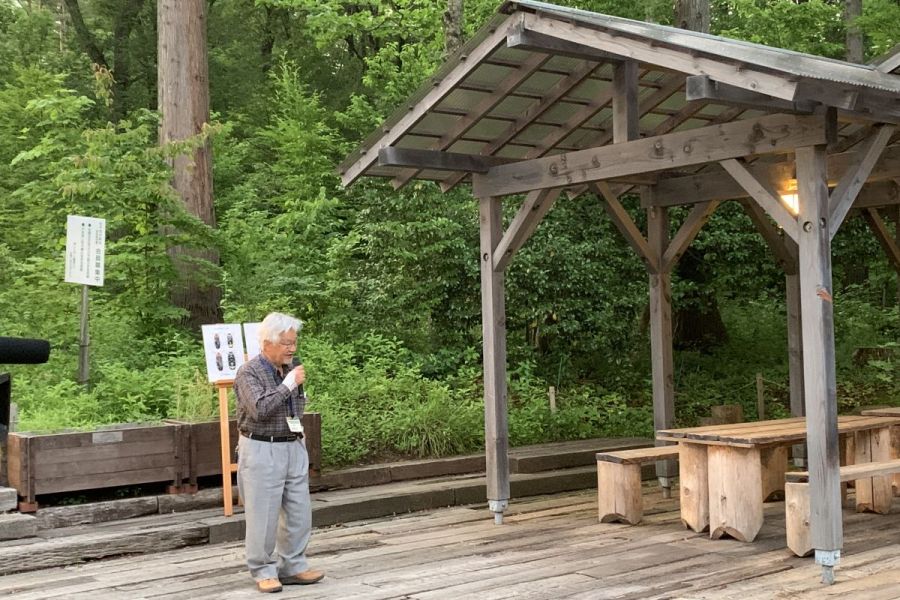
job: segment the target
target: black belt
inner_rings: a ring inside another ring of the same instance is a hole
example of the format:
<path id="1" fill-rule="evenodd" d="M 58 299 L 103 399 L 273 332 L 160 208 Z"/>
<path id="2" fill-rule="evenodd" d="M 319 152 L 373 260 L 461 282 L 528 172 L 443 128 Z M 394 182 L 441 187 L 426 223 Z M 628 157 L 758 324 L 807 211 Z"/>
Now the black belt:
<path id="1" fill-rule="evenodd" d="M 303 438 L 303 434 L 299 434 L 286 436 L 274 436 L 257 434 L 241 432 L 242 435 L 252 440 L 270 442 L 289 442 L 298 440 Z"/>

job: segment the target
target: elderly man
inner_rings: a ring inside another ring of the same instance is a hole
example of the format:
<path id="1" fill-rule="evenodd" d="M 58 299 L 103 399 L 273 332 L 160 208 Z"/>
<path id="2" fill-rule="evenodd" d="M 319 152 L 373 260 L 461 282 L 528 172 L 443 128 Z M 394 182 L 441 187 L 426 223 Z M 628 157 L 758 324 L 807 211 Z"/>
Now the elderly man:
<path id="1" fill-rule="evenodd" d="M 305 375 L 303 366 L 293 359 L 302 322 L 291 316 L 272 312 L 263 321 L 259 329 L 260 355 L 242 365 L 236 375 L 234 386 L 237 399 L 237 417 L 240 434 L 238 445 L 238 483 L 245 510 L 246 535 L 245 542 L 247 565 L 260 593 L 280 592 L 283 584 L 311 584 L 323 579 L 324 572 L 309 569 L 305 555 L 311 532 L 311 510 L 308 482 L 309 463 L 301 424 L 306 398 L 302 391 Z"/>

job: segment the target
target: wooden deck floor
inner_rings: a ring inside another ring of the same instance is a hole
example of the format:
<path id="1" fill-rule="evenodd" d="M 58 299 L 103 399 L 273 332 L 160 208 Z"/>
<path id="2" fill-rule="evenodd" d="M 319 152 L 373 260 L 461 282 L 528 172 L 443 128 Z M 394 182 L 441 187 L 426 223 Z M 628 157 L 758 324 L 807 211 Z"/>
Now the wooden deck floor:
<path id="1" fill-rule="evenodd" d="M 503 526 L 495 526 L 484 507 L 458 507 L 315 531 L 309 553 L 313 566 L 327 570 L 326 580 L 313 586 L 286 587 L 279 598 L 428 600 L 435 599 L 712 599 L 835 598 L 900 599 L 900 499 L 895 499 L 893 515 L 883 516 L 845 512 L 845 549 L 834 587 L 819 583 L 820 572 L 811 559 L 795 558 L 784 546 L 783 503 L 767 504 L 765 525 L 757 542 L 746 544 L 731 540 L 714 541 L 681 528 L 676 500 L 664 500 L 650 487 L 644 496 L 647 515 L 641 526 L 597 523 L 594 493 L 584 492 L 515 502 Z M 14 595 L 16 600 L 102 598 L 219 599 L 260 598 L 244 569 L 242 545 L 233 543 L 100 561 L 78 566 L 0 577 L 0 595 Z"/>

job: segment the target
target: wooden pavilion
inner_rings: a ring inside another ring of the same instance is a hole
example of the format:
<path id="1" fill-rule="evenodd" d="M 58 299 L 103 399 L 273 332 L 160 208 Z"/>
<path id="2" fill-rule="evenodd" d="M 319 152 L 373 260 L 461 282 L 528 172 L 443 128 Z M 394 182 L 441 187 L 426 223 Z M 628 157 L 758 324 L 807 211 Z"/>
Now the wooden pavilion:
<path id="1" fill-rule="evenodd" d="M 527 0 L 504 2 L 493 19 L 339 167 L 346 186 L 363 176 L 388 177 L 398 189 L 414 179 L 435 180 L 444 192 L 469 179 L 480 206 L 481 274 L 484 343 L 485 423 L 489 506 L 499 524 L 509 499 L 504 281 L 504 270 L 561 195 L 597 194 L 615 226 L 646 265 L 649 280 L 654 422 L 656 429 L 672 427 L 674 408 L 671 291 L 671 270 L 720 203 L 738 199 L 786 272 L 792 413 L 806 416 L 812 535 L 817 561 L 828 573 L 839 559 L 843 538 L 840 496 L 830 242 L 851 210 L 863 216 L 900 273 L 900 223 L 892 236 L 878 208 L 900 211 L 900 145 L 895 134 L 900 118 L 900 51 L 896 50 L 875 65 L 861 65 Z M 638 229 L 619 199 L 628 192 L 638 194 L 648 222 L 646 236 Z M 504 232 L 501 209 L 504 196 L 525 195 L 517 213 Z M 668 207 L 691 205 L 690 213 L 670 240 Z M 673 464 L 659 463 L 656 470 L 665 488 L 675 473 Z"/>

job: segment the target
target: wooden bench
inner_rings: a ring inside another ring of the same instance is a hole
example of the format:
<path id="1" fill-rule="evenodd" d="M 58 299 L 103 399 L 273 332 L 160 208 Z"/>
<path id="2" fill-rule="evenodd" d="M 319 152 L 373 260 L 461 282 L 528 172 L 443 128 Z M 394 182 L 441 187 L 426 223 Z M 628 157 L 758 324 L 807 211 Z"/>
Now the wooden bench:
<path id="1" fill-rule="evenodd" d="M 598 474 L 598 505 L 600 522 L 622 521 L 631 524 L 636 524 L 641 521 L 643 513 L 641 485 L 641 466 L 646 463 L 678 458 L 679 454 L 678 446 L 672 445 L 598 453 L 596 455 Z"/>
<path id="2" fill-rule="evenodd" d="M 890 474 L 900 473 L 900 458 L 887 461 L 863 463 L 840 467 L 840 482 L 856 481 L 856 512 L 874 512 L 886 515 L 890 510 L 893 497 Z M 809 524 L 810 514 L 810 499 L 808 479 L 808 472 L 788 472 L 785 478 L 785 508 L 787 545 L 797 556 L 805 556 L 813 552 Z"/>

